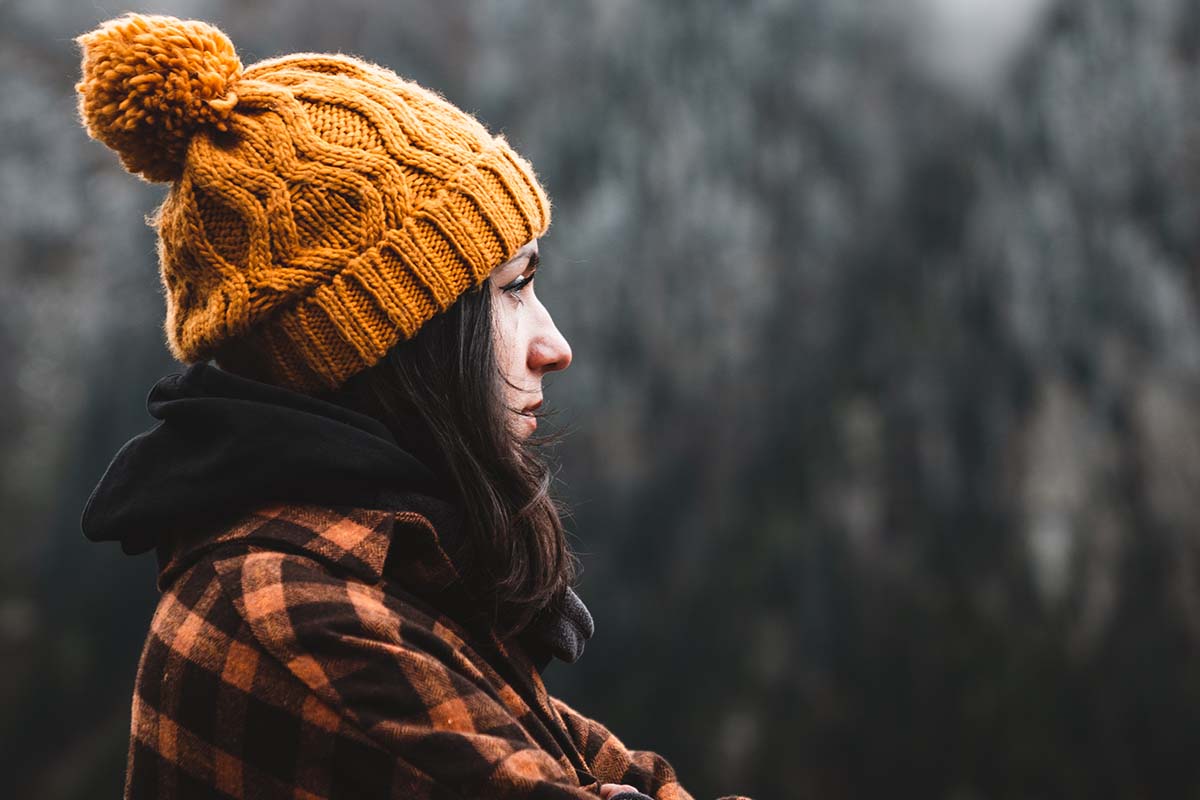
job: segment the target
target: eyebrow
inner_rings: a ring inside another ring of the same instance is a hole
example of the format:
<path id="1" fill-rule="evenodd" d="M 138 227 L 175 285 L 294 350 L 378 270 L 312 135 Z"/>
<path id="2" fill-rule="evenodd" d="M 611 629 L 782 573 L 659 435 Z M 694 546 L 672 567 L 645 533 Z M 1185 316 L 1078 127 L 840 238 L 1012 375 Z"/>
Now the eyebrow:
<path id="1" fill-rule="evenodd" d="M 540 264 L 540 257 L 538 252 L 535 251 L 530 255 L 529 262 L 526 267 L 526 270 L 532 269 L 536 270 Z"/>

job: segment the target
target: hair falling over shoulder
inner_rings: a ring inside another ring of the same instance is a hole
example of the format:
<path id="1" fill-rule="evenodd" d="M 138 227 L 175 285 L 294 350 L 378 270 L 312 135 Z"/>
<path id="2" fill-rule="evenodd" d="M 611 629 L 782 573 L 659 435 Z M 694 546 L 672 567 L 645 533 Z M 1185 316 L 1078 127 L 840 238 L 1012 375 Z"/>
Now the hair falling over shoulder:
<path id="1" fill-rule="evenodd" d="M 386 423 L 399 444 L 430 465 L 447 482 L 463 513 L 469 551 L 465 560 L 467 587 L 485 606 L 501 639 L 521 631 L 543 607 L 557 600 L 578 577 L 578 562 L 567 543 L 562 518 L 566 510 L 550 495 L 554 473 L 542 450 L 559 439 L 562 433 L 521 440 L 511 432 L 506 420 L 492 330 L 492 302 L 487 282 L 463 295 L 450 309 L 428 322 L 414 339 L 396 344 L 378 364 L 355 375 L 326 399 L 372 416 Z"/>

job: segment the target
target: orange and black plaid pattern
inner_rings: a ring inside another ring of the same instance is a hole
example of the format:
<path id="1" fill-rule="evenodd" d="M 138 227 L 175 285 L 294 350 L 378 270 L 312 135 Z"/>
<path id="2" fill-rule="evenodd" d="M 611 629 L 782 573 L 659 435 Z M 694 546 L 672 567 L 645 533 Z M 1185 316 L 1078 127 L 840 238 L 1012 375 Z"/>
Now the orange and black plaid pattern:
<path id="1" fill-rule="evenodd" d="M 427 517 L 415 512 L 287 504 L 261 509 L 201 543 L 164 545 L 159 583 L 163 591 L 140 661 L 133 704 L 126 793 L 127 798 L 595 798 L 601 783 L 625 783 L 661 800 L 689 799 L 666 760 L 652 752 L 629 750 L 609 731 L 548 694 L 537 670 L 520 647 L 478 635 L 442 613 L 428 600 L 453 581 L 453 566 Z"/>

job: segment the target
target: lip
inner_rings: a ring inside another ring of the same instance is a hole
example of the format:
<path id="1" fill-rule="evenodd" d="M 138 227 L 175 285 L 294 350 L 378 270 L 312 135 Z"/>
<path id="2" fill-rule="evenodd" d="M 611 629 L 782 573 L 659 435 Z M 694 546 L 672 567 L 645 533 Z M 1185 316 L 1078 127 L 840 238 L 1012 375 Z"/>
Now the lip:
<path id="1" fill-rule="evenodd" d="M 531 433 L 537 429 L 538 423 L 538 419 L 533 412 L 537 411 L 542 405 L 544 401 L 541 400 L 528 406 L 521 410 L 520 414 L 523 418 L 525 423 L 529 426 L 529 432 Z"/>

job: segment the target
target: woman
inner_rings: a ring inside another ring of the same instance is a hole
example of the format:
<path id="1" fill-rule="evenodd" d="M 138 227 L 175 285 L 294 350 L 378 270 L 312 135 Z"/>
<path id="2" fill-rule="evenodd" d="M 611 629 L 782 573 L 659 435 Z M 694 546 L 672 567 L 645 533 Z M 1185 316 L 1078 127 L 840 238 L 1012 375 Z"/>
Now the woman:
<path id="1" fill-rule="evenodd" d="M 157 549 L 161 597 L 138 667 L 125 796 L 687 798 L 668 763 L 655 753 L 627 750 L 609 731 L 548 694 L 539 675 L 552 658 L 574 662 L 594 628 L 574 589 L 575 567 L 549 487 L 550 473 L 534 448 L 543 377 L 570 364 L 571 350 L 533 291 L 539 240 L 549 225 L 550 206 L 529 164 L 474 120 L 439 96 L 374 65 L 341 55 L 296 54 L 242 67 L 228 38 L 207 23 L 127 14 L 81 36 L 80 113 L 90 134 L 116 151 L 129 171 L 171 187 L 156 217 L 169 347 L 190 368 L 155 385 L 147 405 L 160 424 L 122 447 L 93 493 L 81 521 L 90 539 L 119 541 L 129 554 Z"/>

